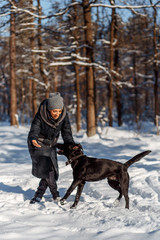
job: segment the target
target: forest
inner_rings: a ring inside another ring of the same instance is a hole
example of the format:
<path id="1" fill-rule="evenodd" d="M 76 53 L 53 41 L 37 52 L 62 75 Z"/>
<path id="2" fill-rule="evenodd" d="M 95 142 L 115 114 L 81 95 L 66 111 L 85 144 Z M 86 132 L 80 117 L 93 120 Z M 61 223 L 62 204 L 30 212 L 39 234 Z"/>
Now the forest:
<path id="1" fill-rule="evenodd" d="M 95 135 L 98 127 L 126 124 L 130 125 L 145 121 L 149 121 L 158 126 L 159 122 L 160 92 L 159 87 L 160 55 L 160 1 L 152 0 L 63 0 L 59 1 L 53 0 L 0 0 L 0 121 L 9 121 L 11 125 L 30 124 L 42 100 L 49 97 L 49 93 L 60 92 L 64 99 L 65 105 L 69 114 L 71 123 L 76 127 L 77 132 L 82 128 L 86 129 L 87 137 Z"/>

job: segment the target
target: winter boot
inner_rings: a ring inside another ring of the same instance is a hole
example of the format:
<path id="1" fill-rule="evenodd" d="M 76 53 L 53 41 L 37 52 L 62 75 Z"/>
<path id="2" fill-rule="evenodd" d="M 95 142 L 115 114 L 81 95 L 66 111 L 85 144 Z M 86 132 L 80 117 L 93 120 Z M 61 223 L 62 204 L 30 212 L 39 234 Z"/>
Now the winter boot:
<path id="1" fill-rule="evenodd" d="M 41 198 L 35 197 L 30 200 L 30 204 L 34 204 L 36 202 L 40 202 L 41 200 Z"/>
<path id="2" fill-rule="evenodd" d="M 47 179 L 41 179 L 38 187 L 36 193 L 35 191 L 35 196 L 31 199 L 30 204 L 34 204 L 36 202 L 40 202 L 48 186 L 48 184 L 46 180 Z"/>

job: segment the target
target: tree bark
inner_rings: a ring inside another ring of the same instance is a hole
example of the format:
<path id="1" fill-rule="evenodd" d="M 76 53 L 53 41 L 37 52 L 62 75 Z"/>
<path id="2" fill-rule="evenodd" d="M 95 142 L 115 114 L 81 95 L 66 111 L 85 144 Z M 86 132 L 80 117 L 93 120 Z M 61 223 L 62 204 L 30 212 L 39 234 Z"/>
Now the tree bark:
<path id="1" fill-rule="evenodd" d="M 93 43 L 92 30 L 91 13 L 91 9 L 89 4 L 89 0 L 83 0 L 83 11 L 84 15 L 85 33 L 86 51 L 87 63 L 91 65 L 86 67 L 86 71 L 87 91 L 87 134 L 89 137 L 95 135 L 96 133 L 96 125 L 95 106 L 95 83 L 94 78 L 93 67 L 91 64 L 93 63 Z"/>
<path id="2" fill-rule="evenodd" d="M 155 106 L 155 123 L 156 121 L 156 116 L 160 115 L 159 114 L 159 110 L 158 95 L 158 58 L 157 41 L 157 22 L 156 24 L 157 20 L 157 11 L 155 7 L 154 8 L 154 14 L 153 16 L 154 20 L 153 37 L 153 41 L 154 53 L 154 57 L 153 68 L 155 81 L 154 86 L 154 90 Z"/>
<path id="3" fill-rule="evenodd" d="M 11 7 L 10 24 L 10 121 L 11 125 L 16 125 L 18 124 L 17 119 L 17 105 L 16 88 L 16 43 L 15 26 L 15 14 L 16 13 L 12 12 L 12 5 Z M 12 2 L 15 4 L 15 1 Z"/>
<path id="4" fill-rule="evenodd" d="M 37 84 L 35 80 L 36 74 L 36 59 L 34 51 L 35 47 L 35 36 L 34 21 L 34 17 L 31 17 L 31 23 L 33 23 L 32 28 L 30 40 L 31 48 L 32 67 L 31 66 L 32 77 L 31 77 L 29 85 L 30 94 L 29 98 L 30 96 L 29 104 L 32 110 L 33 116 L 31 117 L 34 117 L 37 112 L 38 108 L 37 107 Z M 33 0 L 30 0 L 30 4 L 32 8 L 33 6 Z"/>
<path id="5" fill-rule="evenodd" d="M 58 66 L 57 66 L 53 69 L 55 70 L 54 73 L 54 91 L 57 92 L 58 90 Z"/>
<path id="6" fill-rule="evenodd" d="M 113 88 L 112 84 L 113 80 L 114 61 L 114 48 L 113 44 L 114 40 L 114 34 L 115 22 L 114 24 L 115 18 L 115 8 L 113 8 L 112 11 L 111 27 L 110 32 L 110 68 L 111 78 L 109 79 L 108 90 L 108 112 L 109 126 L 112 126 L 113 124 L 112 110 L 113 108 Z M 114 1 L 110 0 L 111 5 L 114 5 Z"/>
<path id="7" fill-rule="evenodd" d="M 79 67 L 75 62 L 74 66 L 75 70 L 75 76 L 76 80 L 75 84 L 76 92 L 76 120 L 77 132 L 80 131 L 81 127 L 81 117 L 80 100 L 80 88 L 79 71 Z M 79 46 L 78 41 L 79 43 L 78 34 L 78 17 L 77 6 L 74 6 L 74 10 L 73 23 L 74 26 L 72 27 L 75 27 L 73 31 L 74 41 L 75 43 L 76 41 L 76 48 L 75 50 L 76 56 L 78 55 L 79 53 L 78 44 Z M 75 57 L 75 61 L 78 61 L 77 57 L 76 58 Z M 76 0 L 72 0 L 73 4 L 75 1 Z"/>
<path id="8" fill-rule="evenodd" d="M 114 63 L 115 69 L 117 74 L 115 78 L 116 82 L 116 83 L 118 83 L 119 79 L 118 75 L 119 73 L 119 55 L 118 44 L 119 46 L 118 41 L 118 35 L 117 33 L 118 29 L 117 18 L 115 14 L 115 24 L 114 33 L 116 42 L 115 49 L 115 59 Z M 119 85 L 117 84 L 116 85 L 116 104 L 117 110 L 118 122 L 118 126 L 121 126 L 122 124 L 122 110 L 121 97 L 121 93 Z"/>
<path id="9" fill-rule="evenodd" d="M 139 112 L 138 108 L 139 110 L 138 105 L 138 96 L 137 83 L 136 68 L 136 53 L 133 53 L 133 72 L 134 86 L 135 101 L 135 109 L 134 107 L 135 111 L 135 120 L 137 124 L 139 120 Z"/>
<path id="10" fill-rule="evenodd" d="M 45 72 L 44 68 L 43 53 L 39 53 L 39 59 L 40 73 L 45 84 L 46 91 L 45 96 L 47 99 L 49 96 L 50 87 L 49 84 L 48 77 Z M 41 23 L 41 18 L 38 18 L 38 45 L 40 52 L 42 49 L 43 44 L 42 40 L 42 36 L 41 29 L 42 28 Z M 41 0 L 37 0 L 38 8 L 38 15 L 41 16 L 42 14 L 41 6 L 40 1 Z"/>

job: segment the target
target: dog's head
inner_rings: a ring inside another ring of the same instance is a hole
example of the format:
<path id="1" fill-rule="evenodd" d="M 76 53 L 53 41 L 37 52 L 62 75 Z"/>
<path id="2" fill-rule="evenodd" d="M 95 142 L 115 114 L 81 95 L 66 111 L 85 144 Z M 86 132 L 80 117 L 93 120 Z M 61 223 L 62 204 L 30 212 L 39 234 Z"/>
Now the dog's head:
<path id="1" fill-rule="evenodd" d="M 80 156 L 78 155 L 83 154 L 83 149 L 81 145 L 82 144 L 70 143 L 66 143 L 62 144 L 58 143 L 56 146 L 59 150 L 56 152 L 60 155 L 63 155 L 67 157 L 69 161 L 68 163 L 67 161 L 68 164 L 71 163 L 71 159 L 76 158 L 76 156 Z"/>

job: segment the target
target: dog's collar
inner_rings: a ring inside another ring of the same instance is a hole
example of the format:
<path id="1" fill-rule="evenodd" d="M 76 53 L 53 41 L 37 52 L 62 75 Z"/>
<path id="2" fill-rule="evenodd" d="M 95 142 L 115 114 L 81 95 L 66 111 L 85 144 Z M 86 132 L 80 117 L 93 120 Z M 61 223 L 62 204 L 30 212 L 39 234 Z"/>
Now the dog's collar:
<path id="1" fill-rule="evenodd" d="M 74 157 L 72 157 L 69 159 L 68 160 L 66 163 L 66 165 L 71 164 L 73 164 L 71 163 L 80 157 L 85 155 L 82 153 L 80 153 L 80 154 Z"/>

